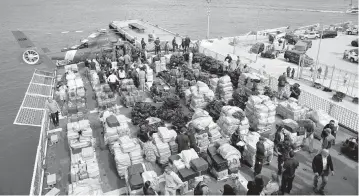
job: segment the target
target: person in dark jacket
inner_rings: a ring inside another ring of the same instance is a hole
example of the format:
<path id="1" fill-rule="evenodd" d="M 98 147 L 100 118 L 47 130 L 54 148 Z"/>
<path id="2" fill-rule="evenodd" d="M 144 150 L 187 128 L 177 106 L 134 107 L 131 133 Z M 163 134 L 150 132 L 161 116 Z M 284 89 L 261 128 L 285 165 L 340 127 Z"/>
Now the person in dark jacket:
<path id="1" fill-rule="evenodd" d="M 143 142 L 145 143 L 146 142 L 149 140 L 149 136 L 147 128 L 145 125 L 142 125 L 140 128 L 140 130 L 138 134 L 137 133 L 137 138 L 138 138 Z"/>
<path id="2" fill-rule="evenodd" d="M 264 187 L 264 181 L 262 177 L 263 176 L 256 176 L 254 180 L 255 181 L 249 181 L 247 185 L 247 190 L 248 188 L 247 195 L 260 195 Z"/>
<path id="3" fill-rule="evenodd" d="M 312 162 L 312 167 L 314 175 L 314 186 L 313 188 L 315 192 L 317 192 L 321 193 L 319 194 L 324 194 L 324 189 L 328 181 L 329 174 L 331 171 L 332 175 L 334 175 L 334 171 L 332 159 L 329 153 L 329 150 L 325 149 L 323 149 L 321 153 L 315 156 Z M 318 191 L 317 186 L 319 178 L 322 178 L 322 182 L 320 187 Z"/>
<path id="4" fill-rule="evenodd" d="M 284 128 L 281 124 L 277 129 L 276 134 L 275 132 L 274 144 L 274 148 L 278 147 L 278 144 L 284 141 Z"/>
<path id="5" fill-rule="evenodd" d="M 146 47 L 146 44 L 144 38 L 142 38 L 141 43 L 141 44 L 143 51 Z"/>
<path id="6" fill-rule="evenodd" d="M 282 93 L 282 90 L 285 86 L 287 82 L 287 80 L 285 72 L 280 76 L 279 75 L 278 82 L 278 93 Z M 280 94 L 280 99 L 282 98 Z"/>
<path id="7" fill-rule="evenodd" d="M 242 155 L 244 151 L 244 146 L 238 145 L 237 146 L 238 142 L 242 141 L 242 139 L 240 133 L 240 129 L 237 129 L 232 135 L 230 140 L 232 145 L 233 146 L 238 150 L 239 150 Z"/>
<path id="8" fill-rule="evenodd" d="M 288 79 L 290 77 L 291 67 L 289 65 L 286 70 L 287 74 Z"/>
<path id="9" fill-rule="evenodd" d="M 190 41 L 191 42 L 189 37 L 187 36 L 186 35 L 185 42 L 185 52 L 189 52 L 188 51 L 190 45 Z"/>
<path id="10" fill-rule="evenodd" d="M 181 42 L 181 47 L 184 53 L 185 51 L 185 39 L 183 38 Z"/>
<path id="11" fill-rule="evenodd" d="M 291 79 L 294 79 L 295 69 L 294 67 L 291 72 Z"/>
<path id="12" fill-rule="evenodd" d="M 323 129 L 322 134 L 323 134 L 325 129 L 329 128 L 331 131 L 331 135 L 335 136 L 333 137 L 336 138 L 337 131 L 337 127 L 335 126 L 335 122 L 334 120 L 330 120 L 329 124 L 325 125 Z M 335 145 L 335 139 L 333 144 Z"/>
<path id="13" fill-rule="evenodd" d="M 228 184 L 225 184 L 223 190 L 223 194 L 221 195 L 236 195 L 235 191 L 234 191 L 233 187 Z"/>
<path id="14" fill-rule="evenodd" d="M 278 157 L 278 175 L 281 175 L 282 173 L 282 166 L 285 161 L 289 159 L 289 154 L 294 148 L 294 146 L 292 145 L 288 136 L 285 136 L 285 137 L 284 141 L 278 144 L 276 149 L 275 149 L 277 153 Z"/>
<path id="15" fill-rule="evenodd" d="M 208 195 L 209 191 L 209 187 L 202 181 L 198 183 L 194 190 L 194 195 Z"/>
<path id="16" fill-rule="evenodd" d="M 147 181 L 144 183 L 143 190 L 144 195 L 157 195 L 156 191 L 151 187 L 151 182 L 149 181 Z"/>
<path id="17" fill-rule="evenodd" d="M 292 86 L 291 86 L 290 90 L 291 92 L 290 97 L 292 97 L 298 100 L 301 93 L 300 86 L 298 83 L 296 83 Z"/>
<path id="18" fill-rule="evenodd" d="M 160 40 L 158 36 L 157 38 L 154 42 L 155 46 L 155 55 L 160 54 L 161 53 Z"/>
<path id="19" fill-rule="evenodd" d="M 174 37 L 172 41 L 173 52 L 175 52 L 178 48 L 178 44 L 176 42 L 176 37 Z"/>
<path id="20" fill-rule="evenodd" d="M 281 191 L 284 195 L 284 193 L 288 193 L 289 194 L 292 188 L 292 184 L 295 176 L 295 172 L 298 167 L 299 167 L 299 162 L 293 158 L 295 154 L 294 151 L 290 151 L 289 155 L 290 157 L 284 163 L 283 167 L 284 171 L 282 175 L 282 180 Z"/>
<path id="21" fill-rule="evenodd" d="M 186 132 L 186 128 L 182 128 L 179 132 L 180 132 L 177 136 L 175 140 L 175 141 L 178 145 L 178 153 L 180 153 L 184 150 L 188 150 L 189 148 L 189 141 L 190 143 L 188 136 L 184 134 Z"/>
<path id="22" fill-rule="evenodd" d="M 260 137 L 259 140 L 256 145 L 256 154 L 255 161 L 254 172 L 254 176 L 255 176 L 261 173 L 262 168 L 264 159 L 265 159 L 265 148 L 263 143 L 265 140 L 265 138 L 264 137 Z"/>
<path id="23" fill-rule="evenodd" d="M 224 61 L 228 60 L 229 65 L 232 61 L 232 56 L 231 58 L 230 54 L 226 54 L 228 55 L 225 57 Z"/>

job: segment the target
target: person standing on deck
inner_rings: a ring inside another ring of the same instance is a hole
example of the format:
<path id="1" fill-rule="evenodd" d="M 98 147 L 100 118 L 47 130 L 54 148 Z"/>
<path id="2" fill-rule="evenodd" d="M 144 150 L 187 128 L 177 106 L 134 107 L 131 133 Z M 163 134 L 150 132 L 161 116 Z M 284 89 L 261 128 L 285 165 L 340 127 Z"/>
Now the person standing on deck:
<path id="1" fill-rule="evenodd" d="M 145 157 L 146 160 L 152 163 L 155 163 L 157 158 L 158 156 L 159 158 L 159 154 L 158 151 L 156 147 L 152 142 L 152 138 L 150 136 L 146 142 L 144 142 L 143 146 L 143 150 Z"/>
<path id="2" fill-rule="evenodd" d="M 294 151 L 290 151 L 289 155 L 289 159 L 287 159 L 284 163 L 283 167 L 284 171 L 282 175 L 282 181 L 281 190 L 282 194 L 287 193 L 289 194 L 292 188 L 292 184 L 295 177 L 295 172 L 298 167 L 299 167 L 299 163 L 295 158 L 294 160 L 294 155 L 295 155 Z"/>
<path id="3" fill-rule="evenodd" d="M 125 69 L 126 72 L 128 72 L 130 63 L 131 63 L 131 58 L 127 52 L 124 57 Z"/>
<path id="4" fill-rule="evenodd" d="M 285 71 L 280 77 L 279 75 L 278 82 L 278 89 L 279 99 L 282 99 L 283 94 L 282 90 L 286 85 L 287 81 Z"/>
<path id="5" fill-rule="evenodd" d="M 173 52 L 175 52 L 178 48 L 178 44 L 176 42 L 176 37 L 174 37 L 172 41 Z"/>
<path id="6" fill-rule="evenodd" d="M 255 161 L 254 172 L 254 176 L 256 176 L 261 173 L 262 168 L 264 159 L 265 159 L 265 148 L 263 143 L 265 140 L 265 138 L 261 136 L 256 144 L 256 150 Z"/>
<path id="7" fill-rule="evenodd" d="M 116 76 L 115 71 L 112 71 L 111 75 L 108 77 L 108 82 L 112 92 L 115 92 L 116 90 L 117 85 L 119 81 L 118 77 Z"/>
<path id="8" fill-rule="evenodd" d="M 322 132 L 323 135 L 323 133 L 325 130 L 325 129 L 329 128 L 331 130 L 330 134 L 334 136 L 335 139 L 336 137 L 338 128 L 335 124 L 335 121 L 334 120 L 330 120 L 329 124 L 325 125 Z M 333 145 L 335 145 L 335 140 L 334 138 Z"/>
<path id="9" fill-rule="evenodd" d="M 181 43 L 181 47 L 184 53 L 185 51 L 185 38 L 183 38 Z"/>
<path id="10" fill-rule="evenodd" d="M 142 50 L 145 50 L 146 48 L 146 44 L 144 38 L 142 38 L 141 42 Z"/>
<path id="11" fill-rule="evenodd" d="M 288 66 L 286 72 L 287 70 L 287 76 L 289 79 L 290 76 L 291 68 L 292 67 Z"/>
<path id="12" fill-rule="evenodd" d="M 185 42 L 185 52 L 188 52 L 189 47 L 191 42 L 190 38 L 187 36 L 186 35 Z"/>
<path id="13" fill-rule="evenodd" d="M 140 69 L 139 73 L 138 74 L 140 90 L 143 91 L 145 90 L 146 78 L 145 66 L 142 66 Z"/>
<path id="14" fill-rule="evenodd" d="M 335 138 L 334 137 L 331 133 L 331 132 L 330 128 L 325 128 L 323 132 L 321 136 L 322 136 L 322 149 L 327 149 L 329 150 L 332 146 L 334 143 Z"/>
<path id="15" fill-rule="evenodd" d="M 231 58 L 230 54 L 227 54 L 227 55 L 224 60 L 226 61 L 227 59 L 228 63 L 230 63 L 232 62 L 232 56 Z"/>
<path id="16" fill-rule="evenodd" d="M 45 103 L 45 107 L 50 115 L 50 116 L 55 127 L 58 127 L 59 125 L 59 116 L 60 108 L 56 101 L 51 98 L 48 98 L 46 102 Z"/>
<path id="17" fill-rule="evenodd" d="M 118 73 L 119 80 L 121 80 L 121 81 L 125 79 L 126 77 L 126 72 L 125 72 L 123 67 L 120 67 Z"/>
<path id="18" fill-rule="evenodd" d="M 289 159 L 289 154 L 294 148 L 290 141 L 289 137 L 287 136 L 285 136 L 284 141 L 279 143 L 277 146 L 276 150 L 278 155 L 278 175 L 280 175 L 282 174 L 283 164 L 285 161 Z"/>
<path id="19" fill-rule="evenodd" d="M 161 53 L 160 40 L 158 36 L 154 42 L 155 46 L 155 55 L 160 54 Z"/>
<path id="20" fill-rule="evenodd" d="M 334 171 L 332 159 L 330 153 L 329 155 L 329 150 L 325 149 L 323 149 L 321 153 L 315 156 L 312 162 L 312 166 L 313 172 L 315 176 L 314 177 L 313 189 L 315 193 L 319 193 L 323 195 L 325 194 L 324 189 L 328 181 L 328 179 L 330 171 L 334 177 Z M 319 178 L 322 178 L 322 182 L 318 192 L 317 187 Z"/>
<path id="21" fill-rule="evenodd" d="M 309 153 L 313 153 L 314 139 L 314 131 L 316 126 L 314 122 L 310 119 L 302 119 L 304 120 L 299 120 L 297 121 L 298 125 L 300 128 L 304 128 L 306 132 L 306 136 L 303 140 L 303 146 L 306 143 L 308 143 L 308 149 Z"/>
<path id="22" fill-rule="evenodd" d="M 165 53 L 165 54 L 169 54 L 169 43 L 167 40 L 164 47 Z"/>
<path id="23" fill-rule="evenodd" d="M 190 143 L 189 139 L 187 135 L 185 135 L 185 131 L 188 129 L 182 128 L 179 132 L 179 133 L 176 138 L 175 141 L 178 145 L 178 153 L 180 153 L 184 150 L 188 150 L 189 148 L 189 143 Z"/>
<path id="24" fill-rule="evenodd" d="M 294 67 L 291 72 L 291 79 L 294 79 L 295 69 Z"/>
<path id="25" fill-rule="evenodd" d="M 169 166 L 166 166 L 164 174 L 163 174 L 157 178 L 164 178 L 165 184 L 165 194 L 166 196 L 171 195 L 176 195 L 176 190 L 183 186 L 184 183 L 183 182 L 176 173 L 173 172 Z"/>
<path id="26" fill-rule="evenodd" d="M 225 74 L 228 70 L 229 64 L 228 59 L 226 59 L 223 64 L 223 71 Z"/>

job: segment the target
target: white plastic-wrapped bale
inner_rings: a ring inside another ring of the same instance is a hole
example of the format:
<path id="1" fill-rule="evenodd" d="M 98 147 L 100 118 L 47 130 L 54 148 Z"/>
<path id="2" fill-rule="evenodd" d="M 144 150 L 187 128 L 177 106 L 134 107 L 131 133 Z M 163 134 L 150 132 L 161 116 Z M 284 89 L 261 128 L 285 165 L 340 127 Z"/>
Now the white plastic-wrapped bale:
<path id="1" fill-rule="evenodd" d="M 246 130 L 248 127 L 246 118 L 245 114 L 241 108 L 234 106 L 223 106 L 221 110 L 220 116 L 218 120 L 217 121 L 218 126 L 220 127 L 224 135 L 231 136 L 235 131 L 241 127 L 241 128 L 244 132 L 248 132 Z"/>
<path id="2" fill-rule="evenodd" d="M 219 77 L 218 84 L 218 90 L 220 99 L 226 103 L 228 103 L 229 100 L 232 99 L 233 90 L 233 86 L 230 77 L 227 75 L 220 78 Z"/>
<path id="3" fill-rule="evenodd" d="M 315 130 L 316 134 L 321 135 L 321 132 L 326 124 L 329 124 L 330 120 L 334 120 L 336 129 L 338 130 L 339 126 L 338 125 L 338 120 L 331 116 L 329 114 L 322 110 L 315 110 L 308 113 L 307 112 L 307 117 L 312 120 L 316 123 L 316 127 Z"/>
<path id="4" fill-rule="evenodd" d="M 193 109 L 200 108 L 205 108 L 208 104 L 208 103 L 214 99 L 214 92 L 208 88 L 207 84 L 206 84 L 200 81 L 199 80 L 196 84 L 196 85 L 190 87 L 191 95 L 185 95 L 187 100 L 189 96 L 191 97 L 190 107 Z M 185 94 L 188 94 L 188 91 L 185 91 Z"/>
<path id="5" fill-rule="evenodd" d="M 292 119 L 295 120 L 304 119 L 309 109 L 300 105 L 299 105 L 297 100 L 293 98 L 291 98 L 286 101 L 284 101 L 279 103 L 276 109 L 276 113 L 284 118 Z"/>
<path id="6" fill-rule="evenodd" d="M 260 96 L 251 96 L 248 101 L 247 104 L 245 111 L 250 125 L 254 130 L 258 131 L 271 129 L 275 122 L 276 106 L 269 98 L 269 97 L 262 95 L 258 95 Z"/>

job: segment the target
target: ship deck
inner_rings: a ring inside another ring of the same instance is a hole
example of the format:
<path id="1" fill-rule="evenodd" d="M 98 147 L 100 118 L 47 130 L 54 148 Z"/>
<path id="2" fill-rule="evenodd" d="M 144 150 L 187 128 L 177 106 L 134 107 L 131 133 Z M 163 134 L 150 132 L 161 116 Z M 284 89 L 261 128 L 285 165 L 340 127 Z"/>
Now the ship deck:
<path id="1" fill-rule="evenodd" d="M 105 195 L 119 195 L 120 189 L 126 186 L 124 179 L 120 179 L 117 173 L 114 159 L 108 148 L 104 143 L 102 132 L 103 128 L 99 119 L 96 109 L 96 104 L 93 98 L 93 93 L 89 82 L 83 77 L 86 89 L 87 106 L 89 111 L 88 117 L 93 131 L 93 136 L 96 140 L 95 149 L 99 165 L 102 190 Z M 48 147 L 46 159 L 46 170 L 47 174 L 57 173 L 57 184 L 54 186 L 61 190 L 60 194 L 64 195 L 68 194 L 68 187 L 70 183 L 70 165 L 71 163 L 69 146 L 67 140 L 66 128 L 67 118 L 61 118 L 60 122 L 61 132 L 54 132 L 49 135 L 56 134 L 59 138 L 59 143 Z M 349 184 L 344 181 L 334 186 L 343 188 L 339 190 L 333 190 L 332 194 L 342 194 L 342 190 L 346 190 L 346 194 L 358 194 L 356 186 L 358 182 L 357 178 L 351 177 L 350 173 L 354 170 L 358 169 L 357 165 L 353 164 L 353 161 L 341 155 L 340 150 L 340 146 L 336 145 L 333 150 L 332 157 L 333 155 L 337 174 L 347 177 Z M 309 154 L 305 151 L 299 151 L 296 156 L 301 163 L 297 172 L 297 176 L 294 181 L 292 194 L 312 194 L 311 163 L 310 163 L 315 154 Z M 244 164 L 240 170 L 242 180 L 240 194 L 246 194 L 246 183 L 253 178 L 253 170 Z M 233 184 L 233 181 L 228 179 L 220 181 L 211 178 L 208 183 L 213 194 L 220 194 L 224 184 Z M 263 176 L 269 176 L 276 171 L 277 165 L 276 156 L 268 166 L 264 166 L 262 172 Z M 340 143 L 350 136 L 355 134 L 341 128 L 340 129 L 337 140 Z M 130 119 L 130 114 L 131 108 L 122 107 L 118 98 L 118 104 L 121 108 L 121 113 Z M 131 135 L 135 137 L 139 128 L 129 123 L 131 131 Z M 46 194 L 49 190 L 46 184 L 46 175 L 45 173 L 43 190 L 42 194 Z M 264 133 L 265 137 L 273 137 L 275 129 Z M 314 149 L 319 149 L 321 144 L 316 140 L 314 144 Z M 162 169 L 158 166 L 155 171 L 161 175 Z M 277 123 L 282 119 L 277 115 Z M 334 183 L 329 181 L 328 188 Z M 192 191 L 186 194 L 193 194 Z M 50 131 L 55 127 L 50 127 Z M 61 73 L 61 70 L 57 73 Z"/>
<path id="2" fill-rule="evenodd" d="M 88 116 L 96 143 L 95 148 L 99 166 L 102 190 L 105 195 L 119 195 L 120 189 L 126 186 L 125 180 L 119 178 L 117 173 L 113 156 L 104 142 L 102 133 L 103 128 L 99 120 L 93 91 L 89 81 L 84 77 L 82 77 L 86 88 L 86 101 L 88 112 Z M 70 182 L 70 168 L 71 160 L 66 130 L 67 118 L 63 116 L 60 121 L 60 128 L 58 132 L 53 132 L 54 127 L 51 125 L 48 137 L 55 134 L 59 137 L 59 143 L 47 147 L 46 166 L 42 194 L 46 194 L 49 190 L 46 183 L 46 178 L 47 174 L 57 173 L 57 184 L 54 186 L 61 190 L 60 195 L 67 195 Z M 340 145 L 333 146 L 332 153 L 331 153 L 335 167 L 336 176 L 331 176 L 327 186 L 328 191 L 332 194 L 347 194 L 358 195 L 357 187 L 358 179 L 356 174 L 358 171 L 358 164 L 340 153 Z M 303 150 L 296 153 L 296 157 L 300 164 L 296 174 L 293 184 L 292 194 L 300 195 L 301 194 L 312 194 L 312 183 L 313 175 L 311 167 L 311 161 L 316 153 L 310 154 Z M 240 169 L 239 173 L 243 179 L 240 192 L 242 195 L 246 194 L 246 183 L 254 178 L 252 169 L 247 166 L 243 165 Z M 220 195 L 224 184 L 229 184 L 234 183 L 230 180 L 217 181 L 212 178 L 208 184 L 213 194 Z M 277 171 L 277 159 L 275 156 L 270 165 L 263 166 L 262 174 L 270 177 L 272 173 Z M 354 134 L 340 127 L 337 137 L 337 144 L 340 144 L 346 139 Z M 154 28 L 156 36 L 160 36 L 161 40 L 172 39 L 174 36 L 166 31 L 160 32 L 158 28 Z M 234 48 L 226 43 L 229 47 L 218 44 L 213 50 L 217 48 L 219 53 L 230 53 Z M 120 110 L 122 114 L 130 118 L 130 114 L 131 108 L 123 108 L 118 97 L 117 104 L 122 108 Z M 147 39 L 147 34 L 138 34 L 130 29 L 126 29 L 131 35 L 138 36 L 138 39 L 144 38 Z M 128 23 L 138 22 L 138 19 L 133 21 L 119 22 L 116 24 L 128 28 Z M 131 135 L 135 136 L 139 128 L 130 124 L 131 131 Z M 275 130 L 271 130 L 263 134 L 267 137 L 273 137 Z M 315 139 L 314 145 L 314 149 L 320 149 L 321 143 Z M 155 171 L 160 175 L 163 171 L 158 166 Z M 65 71 L 60 68 L 57 73 L 61 75 Z M 277 115 L 277 123 L 282 119 Z M 153 26 L 149 26 L 147 30 L 152 30 Z M 285 69 L 288 65 L 276 69 Z M 216 39 L 212 44 L 217 43 Z M 344 176 L 347 180 L 342 180 Z M 193 194 L 192 191 L 187 194 Z M 274 61 L 281 61 L 279 59 Z"/>

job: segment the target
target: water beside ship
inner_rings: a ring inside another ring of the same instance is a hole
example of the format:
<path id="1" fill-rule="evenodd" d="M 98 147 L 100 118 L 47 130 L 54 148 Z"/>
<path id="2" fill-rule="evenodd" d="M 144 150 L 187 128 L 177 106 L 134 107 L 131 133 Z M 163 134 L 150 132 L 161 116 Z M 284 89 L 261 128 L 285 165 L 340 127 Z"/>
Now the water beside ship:
<path id="1" fill-rule="evenodd" d="M 143 18 L 160 26 L 183 35 L 188 35 L 194 39 L 200 39 L 206 37 L 207 17 L 206 1 L 180 0 L 140 0 L 136 1 L 130 0 L 89 0 L 85 1 L 79 0 L 54 0 L 50 1 L 44 0 L 13 0 L 0 2 L 0 34 L 1 38 L 0 51 L 0 126 L 0 194 L 28 194 L 32 174 L 35 155 L 40 129 L 31 127 L 12 125 L 31 77 L 34 67 L 19 62 L 22 52 L 9 31 L 19 29 L 26 33 L 38 47 L 47 47 L 54 53 L 67 45 L 71 45 L 94 30 L 107 27 L 109 21 L 133 18 Z M 238 35 L 252 30 L 279 27 L 288 25 L 293 26 L 303 26 L 315 23 L 331 24 L 351 20 L 358 23 L 357 15 L 343 14 L 351 1 L 327 0 L 304 0 L 300 1 L 294 0 L 281 1 L 277 0 L 218 0 L 211 2 L 210 37 L 229 36 Z M 60 32 L 77 30 L 84 32 L 63 34 Z M 357 71 L 357 66 L 353 63 L 353 71 Z"/>

